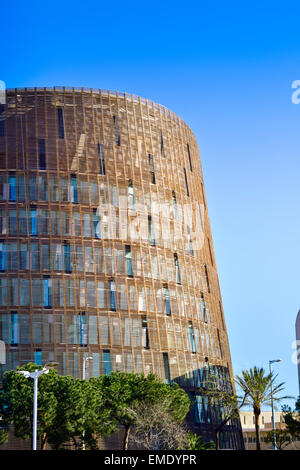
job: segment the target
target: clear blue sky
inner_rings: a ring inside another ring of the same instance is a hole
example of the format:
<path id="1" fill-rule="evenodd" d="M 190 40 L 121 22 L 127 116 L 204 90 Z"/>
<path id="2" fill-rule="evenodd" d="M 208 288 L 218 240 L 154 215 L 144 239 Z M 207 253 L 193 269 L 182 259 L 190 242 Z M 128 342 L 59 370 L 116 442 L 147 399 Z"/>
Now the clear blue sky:
<path id="1" fill-rule="evenodd" d="M 300 203 L 299 190 L 300 106 L 291 103 L 291 82 L 300 78 L 300 7 L 298 2 L 241 2 L 165 1 L 137 2 L 65 1 L 17 1 L 2 4 L 1 15 L 1 79 L 10 87 L 57 85 L 92 87 L 132 92 L 163 104 L 178 114 L 190 125 L 199 142 L 214 242 L 235 373 L 254 365 L 267 367 L 269 359 L 281 357 L 284 361 L 276 367 L 290 395 L 298 395 L 297 370 L 291 359 L 293 342 L 295 338 L 295 318 L 300 305 L 300 264 L 299 245 L 300 223 L 299 213 Z"/>

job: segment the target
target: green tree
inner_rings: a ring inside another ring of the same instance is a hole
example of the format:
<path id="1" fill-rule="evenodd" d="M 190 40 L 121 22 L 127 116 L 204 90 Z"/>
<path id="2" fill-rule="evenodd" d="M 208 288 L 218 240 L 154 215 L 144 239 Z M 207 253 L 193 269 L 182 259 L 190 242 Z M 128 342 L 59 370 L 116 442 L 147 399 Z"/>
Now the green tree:
<path id="1" fill-rule="evenodd" d="M 188 395 L 176 384 L 171 386 L 163 383 L 153 374 L 145 375 L 141 374 L 114 372 L 109 377 L 105 377 L 106 406 L 110 408 L 112 416 L 119 424 L 124 426 L 125 430 L 124 436 L 123 449 L 127 451 L 131 427 L 136 423 L 136 409 L 142 402 L 151 403 L 165 402 L 165 411 L 170 412 L 174 419 L 179 421 L 184 419 L 188 412 L 190 405 L 190 401 Z"/>
<path id="2" fill-rule="evenodd" d="M 252 405 L 255 419 L 256 442 L 257 450 L 261 450 L 260 439 L 260 434 L 259 417 L 261 412 L 261 408 L 263 405 L 270 406 L 272 398 L 274 403 L 278 403 L 281 399 L 291 398 L 286 396 L 282 397 L 278 397 L 278 394 L 284 390 L 284 383 L 281 383 L 275 386 L 275 382 L 277 377 L 273 372 L 266 374 L 264 369 L 256 367 L 242 371 L 242 377 L 236 376 L 236 382 L 246 396 L 246 400 L 245 403 Z"/>
<path id="3" fill-rule="evenodd" d="M 207 369 L 206 377 L 199 389 L 199 393 L 204 399 L 208 399 L 210 406 L 214 407 L 219 412 L 217 413 L 218 419 L 211 423 L 214 436 L 214 444 L 217 451 L 219 448 L 220 434 L 232 419 L 239 419 L 239 409 L 245 404 L 246 398 L 246 394 L 245 392 L 241 398 L 237 396 L 234 390 L 234 384 L 229 375 L 224 373 L 222 376 L 216 375 Z"/>
<path id="4" fill-rule="evenodd" d="M 285 406 L 282 408 L 284 421 L 286 425 L 287 430 L 293 438 L 294 439 L 299 439 L 300 437 L 300 398 L 299 396 L 296 402 L 294 411 L 290 406 Z"/>
<path id="5" fill-rule="evenodd" d="M 53 369 L 47 374 L 43 375 L 39 378 L 38 395 L 38 437 L 41 441 L 41 449 L 44 449 L 47 441 L 53 449 L 58 449 L 71 440 L 76 449 L 87 447 L 96 448 L 99 435 L 108 435 L 116 428 L 110 416 L 110 412 L 104 406 L 102 383 L 100 378 L 96 383 L 91 379 L 87 381 L 80 380 L 70 376 L 61 376 Z M 4 425 L 13 424 L 15 435 L 24 439 L 32 439 L 33 409 L 33 381 L 12 370 L 5 373 L 3 384 L 2 404 Z M 21 369 L 31 371 L 42 368 L 34 364 L 29 363 Z"/>
<path id="6" fill-rule="evenodd" d="M 188 446 L 187 450 L 215 450 L 216 448 L 215 443 L 211 441 L 207 442 L 203 442 L 203 440 L 202 436 L 197 435 L 193 432 L 189 432 L 188 435 Z"/>
<path id="7" fill-rule="evenodd" d="M 276 440 L 276 446 L 277 450 L 282 450 L 286 447 L 291 443 L 293 442 L 292 436 L 290 434 L 286 429 L 277 429 L 275 430 Z M 265 438 L 265 442 L 270 443 L 274 446 L 274 435 L 273 430 L 268 432 Z"/>

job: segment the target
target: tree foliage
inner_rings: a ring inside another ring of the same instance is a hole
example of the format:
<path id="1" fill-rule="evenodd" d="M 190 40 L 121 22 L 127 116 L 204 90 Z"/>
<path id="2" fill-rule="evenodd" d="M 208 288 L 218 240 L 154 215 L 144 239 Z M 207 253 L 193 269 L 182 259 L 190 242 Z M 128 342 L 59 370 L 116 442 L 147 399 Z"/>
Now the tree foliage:
<path id="1" fill-rule="evenodd" d="M 270 406 L 273 398 L 273 403 L 279 403 L 282 399 L 291 398 L 286 396 L 280 397 L 277 395 L 284 390 L 284 383 L 275 384 L 277 377 L 273 372 L 266 374 L 264 369 L 256 367 L 242 371 L 242 377 L 236 376 L 236 382 L 246 396 L 245 403 L 252 405 L 255 419 L 256 440 L 257 450 L 261 450 L 260 441 L 260 434 L 259 417 L 261 412 L 261 408 L 263 405 Z"/>
<path id="2" fill-rule="evenodd" d="M 182 423 L 190 407 L 190 401 L 188 395 L 176 384 L 172 386 L 162 383 L 153 373 L 146 376 L 141 374 L 113 372 L 110 376 L 102 376 L 85 380 L 80 380 L 70 376 L 60 376 L 55 369 L 50 369 L 48 374 L 41 375 L 38 384 L 38 436 L 43 450 L 47 442 L 53 449 L 65 448 L 71 445 L 77 449 L 89 448 L 96 449 L 99 436 L 108 436 L 118 429 L 118 425 L 125 426 L 124 448 L 128 449 L 128 442 L 131 427 L 137 422 L 138 415 L 137 411 L 140 404 L 154 405 L 156 403 L 163 403 L 164 412 L 170 416 L 172 422 Z M 3 384 L 3 391 L 0 397 L 2 422 L 6 426 L 13 425 L 15 436 L 25 439 L 32 439 L 33 415 L 33 380 L 27 378 L 13 370 L 5 373 Z M 31 372 L 42 367 L 30 363 L 22 368 Z M 4 429 L 0 437 L 4 441 L 7 433 Z"/>
<path id="3" fill-rule="evenodd" d="M 293 411 L 292 408 L 288 406 L 284 406 L 282 410 L 283 411 L 283 415 L 284 421 L 286 425 L 287 430 L 294 439 L 299 439 L 300 437 L 300 397 L 298 397 L 298 398 L 295 405 L 295 409 Z"/>

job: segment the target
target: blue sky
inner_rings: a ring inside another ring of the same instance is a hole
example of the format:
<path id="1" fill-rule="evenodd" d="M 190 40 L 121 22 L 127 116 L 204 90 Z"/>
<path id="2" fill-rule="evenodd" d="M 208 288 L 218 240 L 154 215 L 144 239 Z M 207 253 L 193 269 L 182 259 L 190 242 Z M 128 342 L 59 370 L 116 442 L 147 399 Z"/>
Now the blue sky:
<path id="1" fill-rule="evenodd" d="M 298 395 L 297 370 L 291 359 L 295 337 L 295 318 L 300 305 L 299 287 L 300 273 L 299 235 L 300 231 L 299 211 L 300 203 L 299 191 L 300 105 L 291 104 L 292 82 L 300 78 L 300 5 L 295 2 L 276 4 L 270 1 L 250 2 L 217 2 L 188 1 L 141 2 L 61 1 L 5 3 L 2 7 L 1 35 L 2 41 L 0 78 L 10 87 L 57 85 L 93 87 L 131 92 L 161 103 L 179 115 L 190 125 L 198 140 L 203 167 L 211 225 L 235 374 L 254 365 L 267 367 L 269 359 L 280 357 L 284 360 L 276 368 L 290 395 Z"/>

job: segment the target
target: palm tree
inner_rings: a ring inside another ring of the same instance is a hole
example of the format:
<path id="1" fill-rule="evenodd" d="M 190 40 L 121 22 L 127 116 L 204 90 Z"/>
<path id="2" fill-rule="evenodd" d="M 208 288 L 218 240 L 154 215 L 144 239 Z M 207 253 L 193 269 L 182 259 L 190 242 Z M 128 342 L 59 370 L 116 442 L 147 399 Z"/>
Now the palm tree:
<path id="1" fill-rule="evenodd" d="M 284 390 L 284 382 L 274 386 L 277 375 L 274 376 L 273 371 L 269 374 L 265 374 L 265 370 L 262 368 L 255 367 L 252 369 L 242 371 L 242 377 L 236 376 L 236 382 L 247 396 L 245 404 L 252 404 L 255 418 L 256 442 L 257 450 L 261 450 L 260 441 L 260 436 L 259 417 L 261 412 L 261 408 L 263 405 L 270 406 L 272 398 L 273 396 L 273 402 L 278 402 L 283 399 L 290 398 L 285 396 L 281 397 L 275 396 Z"/>

